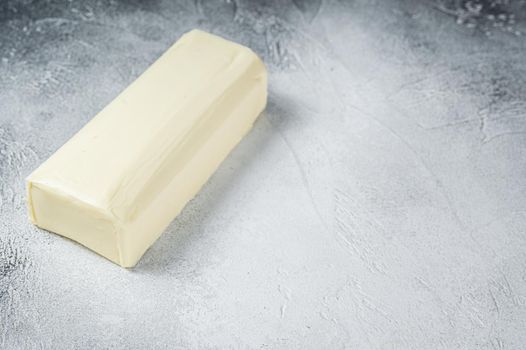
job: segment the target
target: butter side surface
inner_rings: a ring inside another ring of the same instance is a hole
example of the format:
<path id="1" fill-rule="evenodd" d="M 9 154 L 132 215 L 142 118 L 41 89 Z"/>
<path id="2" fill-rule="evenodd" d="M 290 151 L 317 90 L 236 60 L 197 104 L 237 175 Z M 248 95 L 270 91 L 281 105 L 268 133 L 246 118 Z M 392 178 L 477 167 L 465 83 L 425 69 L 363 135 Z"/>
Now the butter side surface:
<path id="1" fill-rule="evenodd" d="M 194 30 L 184 35 L 136 80 L 28 177 L 27 184 L 29 215 L 35 225 L 75 240 L 121 266 L 128 267 L 134 266 L 147 249 L 160 235 L 171 221 L 194 196 L 232 149 L 250 129 L 254 121 L 267 104 L 267 74 L 263 63 L 250 49 L 205 32 Z"/>

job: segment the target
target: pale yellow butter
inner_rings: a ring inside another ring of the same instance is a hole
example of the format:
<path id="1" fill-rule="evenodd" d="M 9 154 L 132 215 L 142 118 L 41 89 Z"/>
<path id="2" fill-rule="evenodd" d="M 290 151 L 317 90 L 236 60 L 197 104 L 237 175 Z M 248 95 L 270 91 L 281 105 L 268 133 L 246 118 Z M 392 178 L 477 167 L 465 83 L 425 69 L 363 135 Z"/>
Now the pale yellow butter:
<path id="1" fill-rule="evenodd" d="M 75 240 L 121 266 L 132 267 L 183 208 L 195 195 L 223 160 L 248 131 L 267 103 L 267 74 L 263 63 L 250 49 L 202 31 L 194 30 L 184 35 L 135 81 L 27 178 L 28 207 L 31 220 L 37 226 Z"/>

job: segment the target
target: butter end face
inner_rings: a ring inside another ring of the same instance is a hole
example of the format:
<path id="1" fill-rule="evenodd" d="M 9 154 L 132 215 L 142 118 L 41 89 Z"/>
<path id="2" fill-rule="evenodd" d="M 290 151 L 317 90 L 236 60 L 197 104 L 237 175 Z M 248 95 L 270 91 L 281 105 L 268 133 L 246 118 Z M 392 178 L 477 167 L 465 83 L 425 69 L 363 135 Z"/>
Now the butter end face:
<path id="1" fill-rule="evenodd" d="M 34 212 L 32 199 L 31 195 L 32 187 L 32 182 L 28 179 L 26 179 L 26 187 L 27 205 L 28 215 L 32 224 L 36 225 L 36 222 Z"/>
<path id="2" fill-rule="evenodd" d="M 71 239 L 85 246 L 117 264 L 121 265 L 120 249 L 118 245 L 117 232 L 113 219 L 102 211 L 78 200 L 67 196 L 47 186 L 29 181 L 27 186 L 28 190 L 28 203 L 30 210 L 30 219 L 37 226 L 41 228 Z"/>

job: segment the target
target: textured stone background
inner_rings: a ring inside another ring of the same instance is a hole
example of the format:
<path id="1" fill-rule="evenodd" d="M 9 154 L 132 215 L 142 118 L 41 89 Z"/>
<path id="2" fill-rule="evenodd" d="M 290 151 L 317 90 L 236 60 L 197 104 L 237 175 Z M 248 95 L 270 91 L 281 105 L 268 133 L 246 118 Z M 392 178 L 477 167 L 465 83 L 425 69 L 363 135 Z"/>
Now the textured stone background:
<path id="1" fill-rule="evenodd" d="M 369 1 L 203 1 L 4 0 L 0 2 L 0 349 L 186 348 L 325 349 L 525 349 L 526 343 L 526 10 L 525 1 Z M 254 129 L 133 270 L 123 270 L 77 244 L 33 227 L 27 220 L 24 203 L 24 178 L 169 47 L 183 32 L 196 27 L 216 33 L 252 47 L 267 63 L 270 73 L 270 97 L 267 111 L 260 117 Z"/>

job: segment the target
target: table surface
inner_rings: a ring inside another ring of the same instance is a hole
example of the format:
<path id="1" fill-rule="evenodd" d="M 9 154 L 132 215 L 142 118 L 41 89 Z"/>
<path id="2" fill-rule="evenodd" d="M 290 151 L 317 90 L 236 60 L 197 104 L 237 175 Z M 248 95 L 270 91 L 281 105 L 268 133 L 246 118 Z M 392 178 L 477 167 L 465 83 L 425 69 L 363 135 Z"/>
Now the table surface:
<path id="1" fill-rule="evenodd" d="M 524 349 L 526 341 L 526 8 L 524 1 L 507 2 L 425 1 L 172 1 L 19 1 L 5 0 L 0 5 L 0 349 L 185 348 L 322 349 Z M 195 27 L 210 31 L 253 48 L 265 60 L 270 73 L 268 106 L 253 129 L 133 270 L 122 269 L 71 241 L 33 227 L 26 218 L 24 178 L 118 94 L 183 33 Z"/>

